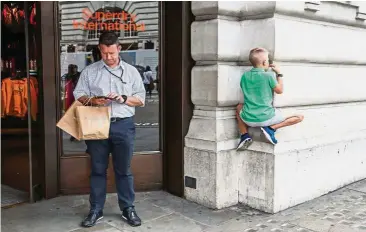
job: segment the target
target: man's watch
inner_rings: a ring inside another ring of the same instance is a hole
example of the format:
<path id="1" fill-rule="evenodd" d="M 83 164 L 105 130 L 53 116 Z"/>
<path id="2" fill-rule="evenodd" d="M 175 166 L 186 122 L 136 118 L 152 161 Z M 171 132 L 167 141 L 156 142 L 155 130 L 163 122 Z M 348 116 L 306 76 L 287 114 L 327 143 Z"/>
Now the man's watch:
<path id="1" fill-rule="evenodd" d="M 124 101 L 121 103 L 124 104 L 126 102 L 128 97 L 125 95 L 121 95 L 121 97 L 122 97 Z"/>
<path id="2" fill-rule="evenodd" d="M 275 76 L 279 77 L 283 77 L 283 74 L 278 74 Z"/>

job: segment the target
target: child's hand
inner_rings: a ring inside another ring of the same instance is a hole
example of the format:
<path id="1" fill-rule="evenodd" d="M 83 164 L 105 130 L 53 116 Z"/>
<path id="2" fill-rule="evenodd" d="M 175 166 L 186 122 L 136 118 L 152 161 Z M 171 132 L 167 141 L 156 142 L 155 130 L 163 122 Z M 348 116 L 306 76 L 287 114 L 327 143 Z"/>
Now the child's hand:
<path id="1" fill-rule="evenodd" d="M 280 74 L 280 70 L 279 67 L 274 64 L 271 64 L 269 65 L 276 74 Z"/>

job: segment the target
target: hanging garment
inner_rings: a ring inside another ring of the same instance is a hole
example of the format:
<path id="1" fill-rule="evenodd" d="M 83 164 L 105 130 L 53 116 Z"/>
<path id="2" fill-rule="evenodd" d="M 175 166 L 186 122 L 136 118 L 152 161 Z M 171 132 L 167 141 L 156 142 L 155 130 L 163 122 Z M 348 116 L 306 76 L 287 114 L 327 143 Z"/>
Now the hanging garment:
<path id="1" fill-rule="evenodd" d="M 17 23 L 17 24 L 21 24 L 22 22 L 23 19 L 24 21 L 24 17 L 25 15 L 24 10 L 20 9 L 16 7 L 12 9 L 13 16 L 14 18 Z"/>
<path id="2" fill-rule="evenodd" d="M 31 114 L 32 120 L 36 121 L 37 117 L 38 109 L 38 82 L 36 78 L 32 77 L 30 77 L 30 88 L 31 106 Z"/>
<path id="3" fill-rule="evenodd" d="M 17 80 L 13 80 L 9 78 L 2 80 L 2 117 L 8 116 L 21 117 L 19 118 L 25 117 L 27 111 L 26 107 L 27 97 L 26 87 L 27 89 L 26 81 L 22 80 L 23 79 Z"/>
<path id="4" fill-rule="evenodd" d="M 36 25 L 36 4 L 34 3 L 32 7 L 30 15 L 30 19 L 29 21 L 31 25 Z"/>
<path id="5" fill-rule="evenodd" d="M 66 110 L 72 105 L 75 100 L 74 97 L 73 92 L 76 86 L 76 84 L 72 81 L 74 80 L 70 80 L 66 82 L 65 87 L 65 110 Z"/>
<path id="6" fill-rule="evenodd" d="M 2 80 L 1 93 L 1 117 L 3 118 L 7 116 L 12 116 L 21 118 L 25 118 L 27 114 L 28 110 L 28 100 L 30 100 L 31 106 L 31 116 L 34 121 L 37 119 L 38 103 L 37 99 L 38 97 L 37 92 L 38 84 L 36 79 L 30 79 L 30 90 L 27 85 L 28 80 L 27 78 L 19 79 L 15 79 L 7 78 Z M 28 99 L 28 91 L 30 91 L 30 99 Z"/>
<path id="7" fill-rule="evenodd" d="M 64 88 L 64 110 L 66 110 L 72 105 L 75 100 L 73 93 L 74 90 L 76 86 L 80 76 L 80 72 L 77 72 L 73 74 L 66 74 L 65 77 L 65 83 L 66 81 Z"/>
<path id="8" fill-rule="evenodd" d="M 12 14 L 11 9 L 7 6 L 9 5 L 5 4 L 3 10 L 3 19 L 6 25 L 8 25 L 12 24 Z"/>
<path id="9" fill-rule="evenodd" d="M 32 83 L 35 89 L 36 94 L 37 98 L 39 93 L 39 88 L 37 78 L 36 78 L 32 76 L 30 77 L 31 85 Z"/>
<path id="10" fill-rule="evenodd" d="M 17 2 L 12 2 L 12 3 L 4 5 L 2 13 L 3 15 L 5 24 L 4 25 L 8 27 L 13 33 L 19 33 L 23 32 L 24 34 L 24 22 L 25 14 L 24 9 L 20 8 Z"/>

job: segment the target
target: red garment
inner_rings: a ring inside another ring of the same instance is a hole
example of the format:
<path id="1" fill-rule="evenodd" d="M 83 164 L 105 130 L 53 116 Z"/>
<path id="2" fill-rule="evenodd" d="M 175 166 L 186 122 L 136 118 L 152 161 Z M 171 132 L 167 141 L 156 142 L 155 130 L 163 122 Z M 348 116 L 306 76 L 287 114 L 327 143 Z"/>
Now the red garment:
<path id="1" fill-rule="evenodd" d="M 12 13 L 9 7 L 7 7 L 9 6 L 5 4 L 4 7 L 2 14 L 3 12 L 3 19 L 5 22 L 5 24 L 10 25 L 12 22 Z"/>
<path id="2" fill-rule="evenodd" d="M 36 25 L 36 18 L 35 20 L 36 12 L 36 4 L 34 3 L 32 7 L 32 8 L 30 16 L 30 24 L 32 25 Z"/>
<path id="3" fill-rule="evenodd" d="M 66 82 L 65 89 L 65 110 L 67 110 L 72 104 L 75 100 L 73 93 L 74 90 L 76 86 L 72 80 L 70 80 Z"/>

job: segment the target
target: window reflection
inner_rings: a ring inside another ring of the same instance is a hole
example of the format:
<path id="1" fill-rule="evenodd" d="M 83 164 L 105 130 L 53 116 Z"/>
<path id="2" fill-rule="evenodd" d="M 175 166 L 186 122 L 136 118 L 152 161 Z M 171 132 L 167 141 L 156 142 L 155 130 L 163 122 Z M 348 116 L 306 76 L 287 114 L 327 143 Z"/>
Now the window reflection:
<path id="1" fill-rule="evenodd" d="M 72 93 L 74 88 L 83 69 L 87 66 L 101 59 L 98 47 L 98 39 L 101 33 L 105 30 L 112 30 L 119 36 L 122 49 L 120 56 L 124 61 L 136 67 L 143 81 L 149 80 L 154 83 L 147 86 L 147 92 L 151 92 L 151 96 L 147 93 L 146 104 L 144 108 L 136 108 L 135 123 L 136 129 L 135 152 L 154 151 L 159 151 L 159 106 L 158 85 L 159 81 L 158 74 L 158 2 L 133 2 L 111 1 L 105 2 L 99 1 L 73 2 L 61 1 L 59 4 L 60 16 L 61 20 L 60 24 L 61 38 L 60 44 L 61 50 L 60 64 L 61 68 L 61 87 L 60 92 L 62 104 L 62 112 L 65 113 L 68 108 L 75 100 Z M 82 154 L 86 152 L 86 146 L 84 142 L 76 140 L 63 131 L 63 155 Z"/>

